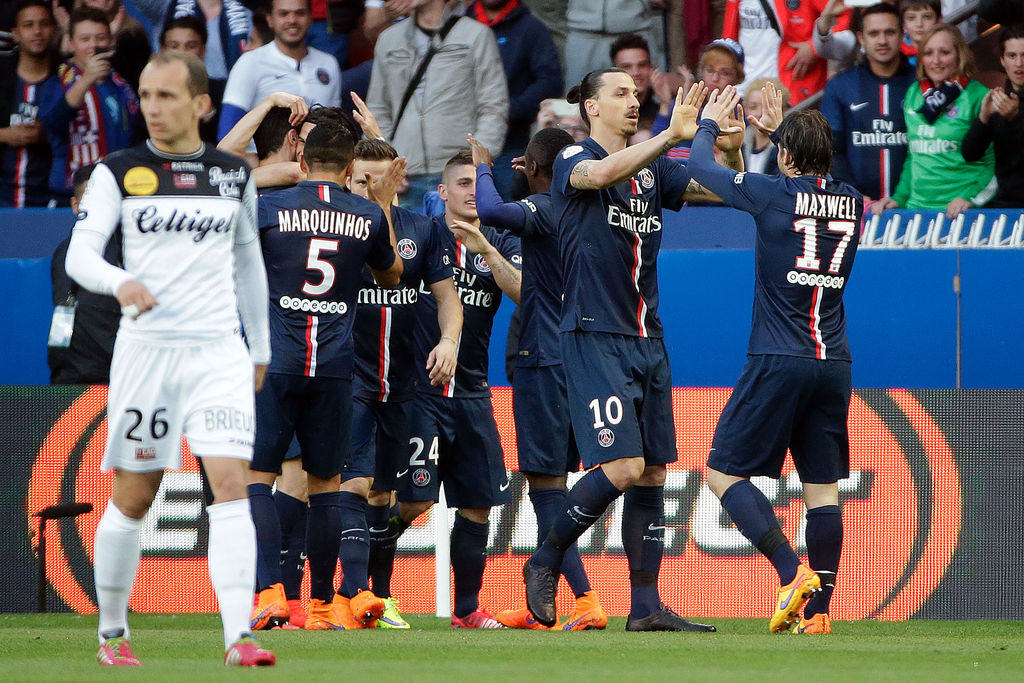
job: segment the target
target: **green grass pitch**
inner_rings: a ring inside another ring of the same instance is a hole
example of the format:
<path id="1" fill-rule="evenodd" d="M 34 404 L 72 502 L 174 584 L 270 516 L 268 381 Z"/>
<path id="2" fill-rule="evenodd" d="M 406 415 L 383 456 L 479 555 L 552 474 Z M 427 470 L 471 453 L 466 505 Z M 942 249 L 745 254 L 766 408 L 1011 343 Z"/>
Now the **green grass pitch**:
<path id="1" fill-rule="evenodd" d="M 219 621 L 215 615 L 132 615 L 133 648 L 144 664 L 141 669 L 106 669 L 96 665 L 96 616 L 0 614 L 0 681 L 172 681 L 182 683 L 211 680 L 282 681 L 389 681 L 415 683 L 422 681 L 539 681 L 784 680 L 804 681 L 921 680 L 1024 680 L 1024 622 L 836 622 L 832 636 L 768 635 L 764 620 L 714 619 L 718 634 L 626 633 L 623 618 L 612 619 L 607 630 L 571 633 L 508 631 L 453 631 L 447 621 L 429 616 L 411 616 L 412 631 L 307 632 L 275 631 L 262 633 L 259 639 L 279 656 L 278 667 L 259 670 L 226 669 L 223 665 Z"/>

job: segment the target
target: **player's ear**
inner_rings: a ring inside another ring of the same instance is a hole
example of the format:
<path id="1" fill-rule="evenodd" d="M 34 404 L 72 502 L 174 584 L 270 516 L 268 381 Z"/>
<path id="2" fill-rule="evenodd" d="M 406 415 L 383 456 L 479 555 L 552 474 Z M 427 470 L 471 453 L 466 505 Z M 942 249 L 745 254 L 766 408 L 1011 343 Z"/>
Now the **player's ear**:
<path id="1" fill-rule="evenodd" d="M 211 98 L 209 94 L 204 93 L 198 95 L 193 98 L 193 104 L 197 118 L 202 119 L 209 114 L 212 115 L 214 111 Z"/>
<path id="2" fill-rule="evenodd" d="M 446 186 L 443 183 L 438 185 L 437 189 L 439 196 L 440 200 L 447 202 L 448 200 L 448 194 Z"/>
<path id="3" fill-rule="evenodd" d="M 596 100 L 591 99 L 587 99 L 584 103 L 585 109 L 589 117 L 593 117 L 597 116 L 599 112 L 598 107 Z"/>
<path id="4" fill-rule="evenodd" d="M 300 170 L 302 174 L 308 176 L 309 172 L 309 167 L 306 160 L 305 156 L 303 152 L 299 152 L 297 156 L 297 160 L 300 165 Z"/>

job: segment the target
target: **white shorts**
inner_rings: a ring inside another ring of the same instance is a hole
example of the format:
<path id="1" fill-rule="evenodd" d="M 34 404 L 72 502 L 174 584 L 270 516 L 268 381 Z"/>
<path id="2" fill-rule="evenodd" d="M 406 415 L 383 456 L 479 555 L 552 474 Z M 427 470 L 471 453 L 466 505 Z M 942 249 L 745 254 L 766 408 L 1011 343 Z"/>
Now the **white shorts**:
<path id="1" fill-rule="evenodd" d="M 227 457 L 251 460 L 255 432 L 253 366 L 246 346 L 238 335 L 189 346 L 160 346 L 119 334 L 116 341 L 112 360 L 107 410 L 108 434 L 101 472 L 114 468 L 135 472 L 146 472 L 181 468 L 181 437 L 185 436 L 195 456 Z"/>

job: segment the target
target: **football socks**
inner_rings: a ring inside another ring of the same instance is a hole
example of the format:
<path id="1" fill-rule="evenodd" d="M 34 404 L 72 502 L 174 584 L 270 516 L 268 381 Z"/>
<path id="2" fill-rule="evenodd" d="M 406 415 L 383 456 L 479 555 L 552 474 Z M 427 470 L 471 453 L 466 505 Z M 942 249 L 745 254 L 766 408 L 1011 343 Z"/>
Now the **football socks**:
<path id="1" fill-rule="evenodd" d="M 795 578 L 800 562 L 794 551 L 782 532 L 771 504 L 761 491 L 748 480 L 742 480 L 729 487 L 721 497 L 721 503 L 741 533 L 767 557 L 778 573 L 781 585 L 787 585 Z"/>
<path id="2" fill-rule="evenodd" d="M 567 494 L 566 489 L 554 488 L 530 490 L 529 495 L 537 517 L 538 529 L 538 547 L 547 536 L 554 519 L 564 507 Z M 589 591 L 591 587 L 580 557 L 576 544 L 572 543 L 565 551 L 561 565 L 561 572 L 577 599 Z"/>
<path id="3" fill-rule="evenodd" d="M 331 603 L 335 594 L 334 579 L 342 530 L 340 508 L 341 491 L 310 494 L 307 527 L 307 553 L 310 570 L 310 598 L 320 600 L 326 603 Z"/>
<path id="4" fill-rule="evenodd" d="M 249 632 L 257 551 L 256 544 L 256 532 L 251 516 L 249 499 L 244 498 L 211 505 L 206 508 L 209 520 L 208 565 L 210 577 L 219 606 L 223 629 L 225 650 Z"/>
<path id="5" fill-rule="evenodd" d="M 247 489 L 252 518 L 256 531 L 257 544 L 256 589 L 257 593 L 276 583 L 282 583 L 280 560 L 282 537 L 278 511 L 270 485 L 260 483 L 248 484 Z"/>
<path id="6" fill-rule="evenodd" d="M 533 564 L 559 571 L 565 551 L 588 529 L 597 521 L 607 508 L 621 493 L 608 479 L 601 468 L 597 468 L 583 476 L 568 493 L 562 510 L 556 517 L 545 540 L 531 559 Z"/>
<path id="7" fill-rule="evenodd" d="M 308 506 L 304 501 L 277 490 L 273 495 L 280 522 L 281 534 L 280 564 L 281 580 L 284 586 L 287 599 L 295 600 L 300 598 L 301 585 L 305 567 L 306 533 Z"/>
<path id="8" fill-rule="evenodd" d="M 368 589 L 369 535 L 368 537 L 366 514 L 367 502 L 365 498 L 353 492 L 341 491 L 339 501 L 341 524 L 341 533 L 339 553 L 343 572 L 341 586 L 338 591 L 343 597 L 354 598 L 359 591 Z"/>
<path id="9" fill-rule="evenodd" d="M 829 607 L 841 556 L 843 536 L 842 511 L 837 504 L 810 509 L 807 513 L 806 539 L 808 554 L 808 563 L 812 569 L 818 573 L 821 580 L 821 590 L 809 599 L 805 607 L 805 619 L 809 619 L 816 614 L 829 612 Z"/>
<path id="10" fill-rule="evenodd" d="M 657 583 L 664 550 L 665 521 L 664 516 L 664 488 L 660 486 L 635 486 L 625 492 L 622 522 L 622 536 L 624 549 L 628 560 L 631 592 L 631 603 L 630 614 L 637 618 L 642 618 L 658 610 L 661 605 Z"/>
<path id="11" fill-rule="evenodd" d="M 478 597 L 482 584 L 486 561 L 486 550 L 489 528 L 489 523 L 480 524 L 463 517 L 461 513 L 456 513 L 455 520 L 451 534 L 450 551 L 454 582 L 455 601 L 454 614 L 461 619 L 476 611 L 479 607 Z"/>
<path id="12" fill-rule="evenodd" d="M 141 554 L 140 537 L 142 521 L 127 517 L 109 500 L 107 506 L 97 526 L 94 544 L 94 572 L 99 612 L 99 624 L 98 631 L 100 645 L 104 642 L 104 635 L 123 630 L 125 639 L 130 636 L 127 623 L 127 607 Z"/>

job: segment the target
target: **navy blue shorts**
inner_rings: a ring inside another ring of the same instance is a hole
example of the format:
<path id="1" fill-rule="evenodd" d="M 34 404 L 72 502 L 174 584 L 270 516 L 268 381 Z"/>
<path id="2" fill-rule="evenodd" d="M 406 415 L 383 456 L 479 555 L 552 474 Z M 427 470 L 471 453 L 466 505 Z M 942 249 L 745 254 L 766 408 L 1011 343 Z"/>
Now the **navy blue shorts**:
<path id="1" fill-rule="evenodd" d="M 833 361 L 781 355 L 754 355 L 749 357 L 734 390 L 719 419 L 708 460 L 709 467 L 729 475 L 742 477 L 763 476 L 779 479 L 788 448 L 802 483 L 829 484 L 849 476 L 849 446 L 847 422 L 851 392 L 851 363 L 844 361 Z"/>
<path id="2" fill-rule="evenodd" d="M 500 439 L 494 419 L 491 397 L 469 398 L 449 398 L 421 394 L 416 397 L 412 410 L 412 425 L 407 464 L 398 471 L 397 497 L 401 501 L 437 501 L 439 486 L 443 482 L 447 504 L 451 507 L 473 509 L 489 508 L 507 502 L 509 483 Z"/>
<path id="3" fill-rule="evenodd" d="M 585 468 L 624 458 L 643 457 L 646 465 L 663 465 L 677 461 L 675 430 L 673 417 L 671 375 L 667 353 L 662 339 L 590 332 L 561 333 L 561 348 L 567 383 L 569 407 L 577 445 Z"/>
<path id="4" fill-rule="evenodd" d="M 308 473 L 319 478 L 328 479 L 340 474 L 348 455 L 352 409 L 352 395 L 351 380 L 326 377 L 309 377 L 268 372 L 262 391 L 256 394 L 256 420 L 257 432 L 251 470 L 279 473 L 294 436 L 297 441 L 302 455 L 302 467 Z"/>
<path id="5" fill-rule="evenodd" d="M 374 477 L 373 491 L 390 491 L 395 489 L 396 474 L 406 461 L 409 439 L 411 401 L 382 402 L 357 396 L 353 402 L 352 427 L 352 447 L 342 470 L 342 481 L 360 477 Z"/>
<path id="6" fill-rule="evenodd" d="M 579 469 L 580 457 L 573 433 L 569 410 L 564 369 L 562 365 L 535 367 L 517 367 L 513 376 L 513 410 L 516 429 L 519 471 L 523 472 L 557 476 L 564 476 Z"/>

